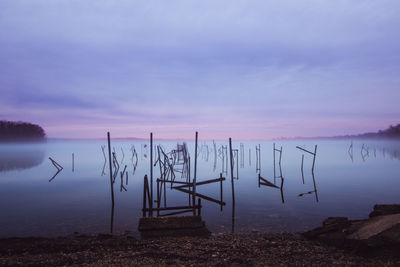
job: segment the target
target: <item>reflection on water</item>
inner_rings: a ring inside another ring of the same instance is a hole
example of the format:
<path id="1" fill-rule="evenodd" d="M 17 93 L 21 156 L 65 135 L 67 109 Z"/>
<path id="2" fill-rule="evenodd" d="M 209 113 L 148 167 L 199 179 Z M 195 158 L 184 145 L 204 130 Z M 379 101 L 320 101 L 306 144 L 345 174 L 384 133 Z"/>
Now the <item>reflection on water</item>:
<path id="1" fill-rule="evenodd" d="M 36 166 L 42 163 L 44 159 L 45 155 L 45 151 L 43 146 L 39 144 L 35 145 L 11 145 L 8 144 L 4 145 L 0 145 L 0 172 L 3 172 L 15 170 L 22 170 L 31 168 Z"/>
<path id="2" fill-rule="evenodd" d="M 50 157 L 49 158 L 49 159 L 53 165 L 57 170 L 57 171 L 49 180 L 50 183 L 63 169 L 63 167 L 58 163 Z M 72 171 L 74 171 L 73 169 Z"/>
<path id="3" fill-rule="evenodd" d="M 371 141 L 282 141 L 274 148 L 273 142 L 254 142 L 232 141 L 231 145 L 227 141 L 202 141 L 198 153 L 196 190 L 193 183 L 194 163 L 194 142 L 178 145 L 174 142 L 158 142 L 153 146 L 154 164 L 154 200 L 148 202 L 146 209 L 153 205 L 154 216 L 171 215 L 180 211 L 193 212 L 193 206 L 200 206 L 192 198 L 202 199 L 201 214 L 212 232 L 245 232 L 254 229 L 260 231 L 303 231 L 319 225 L 328 216 L 345 216 L 355 219 L 365 218 L 373 205 L 379 203 L 400 203 L 398 174 L 400 170 L 399 158 L 400 142 L 392 141 L 375 142 Z M 63 235 L 76 231 L 84 233 L 109 232 L 110 220 L 116 234 L 129 230 L 135 233 L 138 219 L 142 216 L 144 175 L 149 175 L 150 142 L 140 141 L 114 141 L 110 160 L 112 166 L 111 179 L 113 183 L 117 182 L 119 188 L 115 190 L 115 208 L 111 207 L 110 219 L 110 185 L 108 149 L 105 141 L 68 141 L 51 142 L 43 146 L 0 146 L 1 171 L 0 180 L 0 236 Z M 4 172 L 12 155 L 18 162 L 28 155 L 39 158 L 35 164 L 21 164 L 6 170 L 21 170 L 17 172 Z M 57 171 L 49 161 L 44 161 L 45 151 L 64 168 L 50 184 L 48 180 Z M 295 146 L 314 152 L 318 143 L 318 154 L 315 161 L 315 170 L 311 171 L 315 157 Z M 72 152 L 75 156 L 75 172 L 70 169 Z M 14 203 L 12 210 L 8 203 Z M 180 210 L 172 209 L 177 207 L 185 208 Z M 232 149 L 232 162 L 230 155 Z"/>

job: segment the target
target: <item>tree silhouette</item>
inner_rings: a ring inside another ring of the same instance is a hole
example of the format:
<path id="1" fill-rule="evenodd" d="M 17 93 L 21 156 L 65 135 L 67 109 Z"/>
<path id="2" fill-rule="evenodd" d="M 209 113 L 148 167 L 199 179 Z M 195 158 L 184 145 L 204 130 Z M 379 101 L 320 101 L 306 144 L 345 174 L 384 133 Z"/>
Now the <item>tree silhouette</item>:
<path id="1" fill-rule="evenodd" d="M 0 121 L 0 141 L 41 141 L 45 140 L 46 134 L 42 127 L 38 125 L 30 123 L 17 121 L 19 122 L 7 121 Z"/>

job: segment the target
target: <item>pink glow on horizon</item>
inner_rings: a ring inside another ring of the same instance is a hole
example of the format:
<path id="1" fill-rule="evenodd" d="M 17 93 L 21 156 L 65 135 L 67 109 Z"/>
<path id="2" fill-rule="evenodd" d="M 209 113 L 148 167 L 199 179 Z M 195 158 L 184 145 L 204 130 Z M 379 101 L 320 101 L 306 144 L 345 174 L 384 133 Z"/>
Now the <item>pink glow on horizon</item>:
<path id="1" fill-rule="evenodd" d="M 149 133 L 153 132 L 155 138 L 164 139 L 176 139 L 189 140 L 193 139 L 194 132 L 198 131 L 202 139 L 211 140 L 224 140 L 230 137 L 242 140 L 269 140 L 277 138 L 318 137 L 336 136 L 369 132 L 375 132 L 382 129 L 386 129 L 391 122 L 385 121 L 375 125 L 368 124 L 367 120 L 355 122 L 350 120 L 346 120 L 340 119 L 327 121 L 322 118 L 318 119 L 314 118 L 302 121 L 294 120 L 281 124 L 274 122 L 267 124 L 260 121 L 234 124 L 219 124 L 215 122 L 209 124 L 203 123 L 191 124 L 187 122 L 186 123 L 150 125 L 137 124 L 136 126 L 129 124 L 92 125 L 78 125 L 70 124 L 61 126 L 57 125 L 44 126 L 48 137 L 53 138 L 104 138 L 107 131 L 111 132 L 113 138 L 148 138 Z"/>

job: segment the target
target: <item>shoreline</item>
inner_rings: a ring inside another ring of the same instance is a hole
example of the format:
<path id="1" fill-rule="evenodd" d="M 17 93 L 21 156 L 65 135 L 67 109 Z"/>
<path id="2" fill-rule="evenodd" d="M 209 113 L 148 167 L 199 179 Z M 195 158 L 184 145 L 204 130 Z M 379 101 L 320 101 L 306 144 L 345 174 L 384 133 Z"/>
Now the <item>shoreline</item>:
<path id="1" fill-rule="evenodd" d="M 151 235 L 149 239 L 138 239 L 128 233 L 121 235 L 98 234 L 94 235 L 80 235 L 76 233 L 72 236 L 48 238 L 40 237 L 0 238 L 0 266 L 28 265 L 41 266 L 79 265 L 96 266 L 168 265 L 179 266 L 195 265 L 214 266 L 265 265 L 269 266 L 286 265 L 307 265 L 380 266 L 400 266 L 400 204 L 381 204 L 375 205 L 367 220 L 350 220 L 345 217 L 329 217 L 323 222 L 322 226 L 303 233 L 270 233 L 254 232 L 246 234 L 217 234 L 197 236 L 181 236 L 171 235 L 170 231 L 160 231 L 157 238 Z M 169 220 L 169 224 L 160 224 L 170 230 L 174 228 Z M 153 229 L 151 222 L 147 222 L 145 227 Z M 200 221 L 202 217 L 190 217 Z"/>
<path id="2" fill-rule="evenodd" d="M 73 237 L 43 238 L 0 238 L 0 265 L 4 266 L 19 265 L 39 265 L 43 266 L 68 265 L 109 266 L 118 265 L 222 265 L 226 266 L 239 265 L 332 265 L 361 266 L 374 265 L 395 266 L 400 264 L 400 258 L 391 258 L 379 255 L 362 255 L 353 251 L 345 250 L 326 244 L 317 240 L 308 240 L 300 233 L 281 233 L 277 234 L 265 233 L 250 233 L 252 234 L 216 235 L 207 238 L 197 237 L 168 237 L 145 240 L 140 240 L 127 235 L 114 236 L 101 234 L 94 236 L 77 235 Z"/>

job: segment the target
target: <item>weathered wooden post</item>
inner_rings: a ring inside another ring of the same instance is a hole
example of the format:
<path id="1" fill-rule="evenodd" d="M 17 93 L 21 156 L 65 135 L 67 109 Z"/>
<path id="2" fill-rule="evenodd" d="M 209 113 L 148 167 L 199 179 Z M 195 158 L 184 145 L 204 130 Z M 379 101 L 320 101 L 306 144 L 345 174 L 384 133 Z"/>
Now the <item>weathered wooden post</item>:
<path id="1" fill-rule="evenodd" d="M 276 151 L 275 147 L 275 143 L 273 143 L 273 165 L 274 169 L 273 167 L 274 175 L 274 185 L 276 181 L 276 168 L 275 164 L 276 166 L 275 151 Z"/>
<path id="2" fill-rule="evenodd" d="M 303 169 L 304 163 L 304 154 L 302 154 L 302 159 L 301 168 L 302 178 L 303 184 L 305 184 L 304 177 L 304 167 Z"/>
<path id="3" fill-rule="evenodd" d="M 160 204 L 160 181 L 161 180 L 157 179 L 157 201 L 156 199 L 157 203 L 157 216 L 161 215 L 159 214 Z"/>
<path id="4" fill-rule="evenodd" d="M 223 198 L 223 180 L 222 173 L 220 173 L 220 199 L 221 203 L 220 208 L 222 212 L 223 209 L 223 204 L 222 206 Z"/>
<path id="5" fill-rule="evenodd" d="M 234 177 L 233 173 L 234 171 L 233 162 L 234 158 L 233 160 L 232 142 L 232 140 L 233 139 L 229 138 L 230 157 L 230 162 L 231 176 L 232 192 L 232 196 L 233 202 L 235 201 L 234 192 Z"/>
<path id="6" fill-rule="evenodd" d="M 282 169 L 281 165 L 282 151 L 282 145 L 280 148 L 280 152 L 279 150 L 280 154 L 279 161 L 279 166 L 280 176 L 282 179 Z"/>
<path id="7" fill-rule="evenodd" d="M 284 179 L 282 175 L 281 178 L 281 184 L 280 188 L 281 196 L 282 203 L 284 203 L 285 202 L 284 197 L 283 189 Z"/>
<path id="8" fill-rule="evenodd" d="M 191 189 L 191 185 L 190 187 L 191 179 L 191 159 L 189 155 L 188 158 L 188 176 L 187 180 L 189 184 L 189 188 L 188 186 L 189 192 Z M 191 197 L 189 193 L 188 197 L 189 201 L 189 206 L 191 206 Z"/>
<path id="9" fill-rule="evenodd" d="M 314 189 L 316 200 L 318 203 L 319 201 L 318 195 L 315 179 L 314 172 L 312 172 L 313 181 Z"/>
<path id="10" fill-rule="evenodd" d="M 74 172 L 74 153 L 72 153 L 72 172 Z"/>
<path id="11" fill-rule="evenodd" d="M 313 160 L 312 169 L 312 173 L 314 173 L 315 160 L 316 156 L 317 149 L 317 145 L 315 145 L 314 155 Z"/>
<path id="12" fill-rule="evenodd" d="M 195 207 L 196 187 L 197 169 L 197 159 L 198 141 L 198 133 L 196 130 L 195 137 L 195 156 L 194 169 L 193 186 L 193 194 L 192 198 L 193 206 L 193 213 L 194 217 L 196 215 L 195 211 Z"/>
<path id="13" fill-rule="evenodd" d="M 111 156 L 111 151 L 110 138 L 110 134 L 108 131 L 107 134 L 108 146 L 109 162 L 110 180 L 111 197 L 112 205 L 112 211 L 110 229 L 110 233 L 114 232 L 113 231 L 113 223 L 114 205 L 114 198 L 113 181 L 112 165 Z"/>
<path id="14" fill-rule="evenodd" d="M 259 143 L 259 158 L 258 156 L 259 162 L 259 173 L 261 173 L 261 146 Z"/>
<path id="15" fill-rule="evenodd" d="M 150 201 L 149 205 L 150 213 L 150 217 L 154 216 L 153 215 L 153 134 L 151 131 L 150 136 Z"/>
<path id="16" fill-rule="evenodd" d="M 143 179 L 143 204 L 142 213 L 142 217 L 146 217 L 146 195 L 147 179 L 147 174 L 146 174 Z"/>

